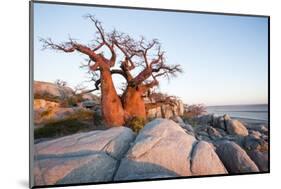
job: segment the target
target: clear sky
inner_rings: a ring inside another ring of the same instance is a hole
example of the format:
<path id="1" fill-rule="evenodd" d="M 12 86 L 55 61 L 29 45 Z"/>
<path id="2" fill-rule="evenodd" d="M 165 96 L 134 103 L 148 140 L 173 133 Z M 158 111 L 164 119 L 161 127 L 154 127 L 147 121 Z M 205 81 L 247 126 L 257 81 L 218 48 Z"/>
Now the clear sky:
<path id="1" fill-rule="evenodd" d="M 70 36 L 82 43 L 87 44 L 95 38 L 95 29 L 92 23 L 82 17 L 89 13 L 95 15 L 103 24 L 105 30 L 110 31 L 114 28 L 135 37 L 144 36 L 148 39 L 158 38 L 167 54 L 167 64 L 180 64 L 185 72 L 169 81 L 161 80 L 159 90 L 179 97 L 186 103 L 190 104 L 197 103 L 203 103 L 207 105 L 252 104 L 267 103 L 268 95 L 268 27 L 267 18 L 259 17 L 232 16 L 189 13 L 170 12 L 91 7 L 44 4 L 36 3 L 34 11 L 34 80 L 54 82 L 57 78 L 67 81 L 70 86 L 74 86 L 87 79 L 85 71 L 79 67 L 86 57 L 78 53 L 66 53 L 49 50 L 42 51 L 42 45 L 39 41 L 40 37 L 46 38 L 50 37 L 56 42 L 67 41 Z M 121 79 L 114 77 L 118 89 Z M 90 88 L 94 84 L 88 84 Z"/>

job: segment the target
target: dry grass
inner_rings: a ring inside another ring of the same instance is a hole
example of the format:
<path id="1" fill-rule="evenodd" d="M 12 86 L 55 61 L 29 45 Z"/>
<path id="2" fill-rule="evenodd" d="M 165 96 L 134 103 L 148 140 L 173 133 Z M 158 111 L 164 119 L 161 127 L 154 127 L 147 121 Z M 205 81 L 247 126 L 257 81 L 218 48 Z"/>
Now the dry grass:
<path id="1" fill-rule="evenodd" d="M 89 110 L 84 109 L 81 109 L 77 110 L 72 114 L 60 120 L 55 120 L 50 117 L 49 121 L 44 126 L 40 128 L 36 128 L 34 131 L 34 137 L 35 139 L 42 138 L 48 138 L 65 136 L 71 134 L 75 134 L 73 133 L 88 131 L 93 130 L 96 128 L 96 124 L 101 124 L 102 120 L 101 116 L 99 116 L 93 112 Z M 49 115 L 47 116 L 50 116 L 50 112 Z"/>

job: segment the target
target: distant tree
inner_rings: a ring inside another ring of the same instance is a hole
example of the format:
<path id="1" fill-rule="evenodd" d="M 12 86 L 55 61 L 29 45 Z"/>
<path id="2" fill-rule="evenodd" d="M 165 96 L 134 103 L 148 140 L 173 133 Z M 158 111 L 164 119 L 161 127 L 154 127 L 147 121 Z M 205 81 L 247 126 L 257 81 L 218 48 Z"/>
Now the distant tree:
<path id="1" fill-rule="evenodd" d="M 89 72 L 92 76 L 92 80 L 95 84 L 95 88 L 85 92 L 92 92 L 97 90 L 101 90 L 101 104 L 103 117 L 108 126 L 120 126 L 133 117 L 138 117 L 146 119 L 146 115 L 144 99 L 144 94 L 159 84 L 158 78 L 163 77 L 168 78 L 171 76 L 176 76 L 177 73 L 182 72 L 180 65 L 170 65 L 166 64 L 165 56 L 165 52 L 162 50 L 161 45 L 157 39 L 153 39 L 152 41 L 147 41 L 143 36 L 138 40 L 133 39 L 128 35 L 115 30 L 107 33 L 102 26 L 101 22 L 91 15 L 87 15 L 86 18 L 90 20 L 94 25 L 96 30 L 96 35 L 93 43 L 89 45 L 84 45 L 70 38 L 68 42 L 60 43 L 59 44 L 55 43 L 50 39 L 41 39 L 44 48 L 48 48 L 53 49 L 67 53 L 80 52 L 88 57 L 88 63 L 85 65 L 89 68 Z M 126 86 L 122 95 L 118 96 L 112 77 L 113 74 L 118 74 L 125 78 L 126 82 Z M 119 68 L 115 68 L 118 61 Z M 110 55 L 109 57 L 105 55 Z"/>

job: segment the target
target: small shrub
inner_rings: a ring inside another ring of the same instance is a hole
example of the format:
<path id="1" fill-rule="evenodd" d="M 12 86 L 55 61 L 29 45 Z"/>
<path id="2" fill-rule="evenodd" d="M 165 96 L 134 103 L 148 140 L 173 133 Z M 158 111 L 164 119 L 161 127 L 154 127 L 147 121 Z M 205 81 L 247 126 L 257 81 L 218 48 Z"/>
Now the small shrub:
<path id="1" fill-rule="evenodd" d="M 127 121 L 126 124 L 129 127 L 135 132 L 137 133 L 143 128 L 146 123 L 146 120 L 144 118 L 140 117 L 133 117 Z"/>
<path id="2" fill-rule="evenodd" d="M 192 105 L 185 105 L 184 110 L 184 116 L 187 117 L 191 118 L 197 116 L 201 115 L 207 112 L 206 110 L 206 106 L 202 104 L 196 104 Z"/>
<path id="3" fill-rule="evenodd" d="M 207 112 L 206 110 L 206 106 L 205 106 L 202 104 L 195 104 L 191 105 L 185 105 L 184 109 L 184 113 L 182 117 L 183 121 L 188 123 L 194 127 L 195 126 L 198 124 L 195 118 Z"/>

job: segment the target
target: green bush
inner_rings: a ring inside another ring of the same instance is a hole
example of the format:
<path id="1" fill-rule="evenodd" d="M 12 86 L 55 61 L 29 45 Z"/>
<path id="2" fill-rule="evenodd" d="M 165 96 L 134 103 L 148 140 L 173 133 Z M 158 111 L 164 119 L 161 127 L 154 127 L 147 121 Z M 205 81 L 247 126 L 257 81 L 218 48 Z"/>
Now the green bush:
<path id="1" fill-rule="evenodd" d="M 144 126 L 146 124 L 146 120 L 142 117 L 132 117 L 132 118 L 126 121 L 126 125 L 131 128 L 134 132 L 138 133 Z"/>

